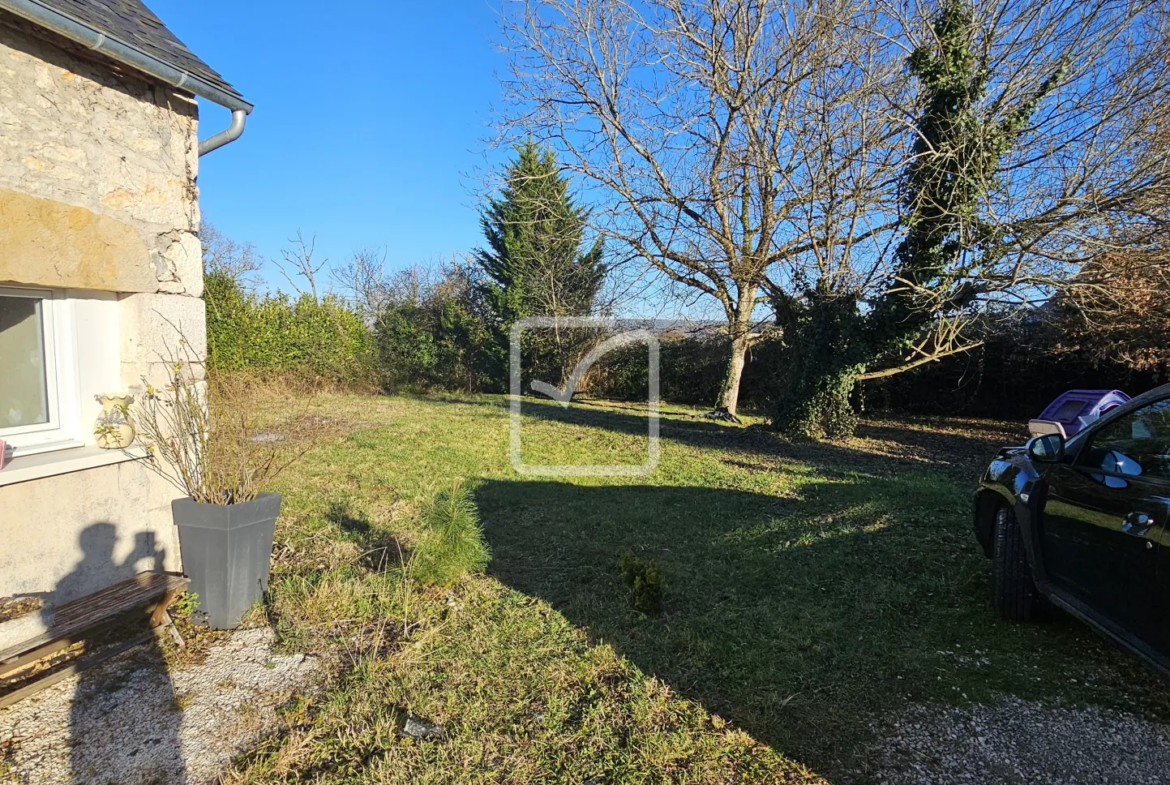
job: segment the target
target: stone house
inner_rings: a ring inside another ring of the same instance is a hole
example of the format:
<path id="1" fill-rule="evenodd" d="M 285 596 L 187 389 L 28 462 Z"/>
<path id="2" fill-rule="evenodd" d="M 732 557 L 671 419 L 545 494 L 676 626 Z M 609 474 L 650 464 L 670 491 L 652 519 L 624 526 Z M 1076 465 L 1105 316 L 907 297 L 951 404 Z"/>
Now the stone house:
<path id="1" fill-rule="evenodd" d="M 0 471 L 0 597 L 53 591 L 61 604 L 147 569 L 181 570 L 181 558 L 169 503 L 181 493 L 146 469 L 142 448 L 103 450 L 96 444 L 94 422 L 101 410 L 97 394 L 134 393 L 166 372 L 163 360 L 176 351 L 179 331 L 201 357 L 206 345 L 197 181 L 200 156 L 238 138 L 252 106 L 223 78 L 186 48 L 140 0 L 0 0 L 0 439 L 7 443 L 7 464 Z M 231 126 L 199 143 L 197 95 L 232 111 Z"/>

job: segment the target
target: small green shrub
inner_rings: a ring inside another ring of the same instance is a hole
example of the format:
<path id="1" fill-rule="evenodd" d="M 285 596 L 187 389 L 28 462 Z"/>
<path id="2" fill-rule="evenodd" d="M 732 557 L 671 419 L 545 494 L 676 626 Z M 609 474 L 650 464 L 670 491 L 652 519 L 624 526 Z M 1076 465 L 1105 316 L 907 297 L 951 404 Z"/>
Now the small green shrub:
<path id="1" fill-rule="evenodd" d="M 177 614 L 188 617 L 192 616 L 198 609 L 199 605 L 199 595 L 195 592 L 183 592 L 178 598 L 175 603 L 175 610 Z"/>
<path id="2" fill-rule="evenodd" d="M 468 490 L 456 482 L 451 489 L 439 492 L 423 511 L 423 531 L 414 553 L 414 573 L 421 583 L 434 586 L 450 586 L 457 582 L 466 574 L 481 571 L 490 559 L 490 553 L 484 541 L 477 508 Z"/>
<path id="3" fill-rule="evenodd" d="M 433 389 L 475 391 L 484 385 L 492 339 L 482 306 L 476 293 L 474 272 L 466 266 L 455 264 L 430 273 L 414 270 L 406 271 L 398 277 L 373 325 L 373 331 L 381 381 L 387 392 L 424 391 Z"/>
<path id="4" fill-rule="evenodd" d="M 655 562 L 642 562 L 630 552 L 625 551 L 620 554 L 620 568 L 622 579 L 629 591 L 629 601 L 632 608 L 644 614 L 656 614 L 660 612 L 665 588 L 665 583 Z"/>

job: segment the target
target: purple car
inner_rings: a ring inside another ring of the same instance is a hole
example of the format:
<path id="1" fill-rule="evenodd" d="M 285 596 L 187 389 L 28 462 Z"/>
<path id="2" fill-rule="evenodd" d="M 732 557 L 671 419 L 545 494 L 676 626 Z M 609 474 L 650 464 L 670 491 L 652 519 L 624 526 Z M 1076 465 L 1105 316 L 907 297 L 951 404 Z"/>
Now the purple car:
<path id="1" fill-rule="evenodd" d="M 1042 435 L 1046 433 L 1060 432 L 1065 438 L 1070 438 L 1110 410 L 1131 400 L 1126 393 L 1116 390 L 1070 390 L 1060 396 L 1047 407 L 1038 418 L 1029 422 L 1029 430 L 1034 435 Z"/>

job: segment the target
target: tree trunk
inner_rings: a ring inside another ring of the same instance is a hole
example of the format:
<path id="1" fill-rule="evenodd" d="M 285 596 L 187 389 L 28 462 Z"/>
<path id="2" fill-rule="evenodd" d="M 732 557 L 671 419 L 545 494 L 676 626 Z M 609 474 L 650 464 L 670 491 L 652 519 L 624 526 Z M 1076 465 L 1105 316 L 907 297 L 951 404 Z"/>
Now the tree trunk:
<path id="1" fill-rule="evenodd" d="M 805 368 L 798 379 L 781 399 L 773 416 L 774 425 L 786 435 L 796 439 L 818 440 L 825 439 L 836 440 L 849 438 L 853 434 L 859 419 L 849 399 L 857 380 L 859 369 L 817 365 L 813 367 Z"/>
<path id="2" fill-rule="evenodd" d="M 844 439 L 852 435 L 859 419 L 848 398 L 870 358 L 865 333 L 865 323 L 852 299 L 827 295 L 816 297 L 785 325 L 785 341 L 788 345 L 789 360 L 782 371 L 781 390 L 774 398 L 771 413 L 774 426 L 788 436 L 801 439 Z"/>
<path id="3" fill-rule="evenodd" d="M 731 352 L 725 379 L 721 391 L 716 410 L 735 416 L 737 412 L 740 385 L 746 360 L 746 356 L 749 346 L 749 334 L 734 336 L 731 343 Z"/>
<path id="4" fill-rule="evenodd" d="M 729 315 L 729 331 L 731 339 L 731 350 L 727 370 L 717 404 L 716 410 L 736 417 L 741 380 L 746 361 L 747 352 L 751 345 L 751 319 L 758 290 L 757 286 L 746 285 L 741 287 L 737 306 L 735 312 Z"/>

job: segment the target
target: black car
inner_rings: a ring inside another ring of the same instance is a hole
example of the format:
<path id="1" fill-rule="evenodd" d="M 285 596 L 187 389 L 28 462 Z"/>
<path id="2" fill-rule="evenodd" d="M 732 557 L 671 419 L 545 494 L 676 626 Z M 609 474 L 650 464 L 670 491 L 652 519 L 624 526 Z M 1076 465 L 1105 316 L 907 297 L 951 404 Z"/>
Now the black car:
<path id="1" fill-rule="evenodd" d="M 1151 391 L 1115 409 L 1067 441 L 1057 433 L 1034 438 L 1024 447 L 1003 448 L 984 473 L 975 500 L 975 532 L 986 554 L 993 560 L 994 598 L 997 610 L 1004 618 L 1023 621 L 1033 618 L 1042 595 L 1170 675 L 1170 506 L 1170 384 Z"/>

